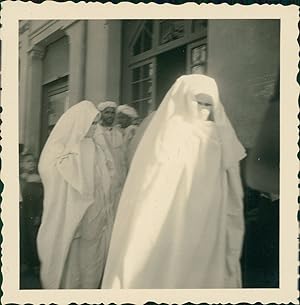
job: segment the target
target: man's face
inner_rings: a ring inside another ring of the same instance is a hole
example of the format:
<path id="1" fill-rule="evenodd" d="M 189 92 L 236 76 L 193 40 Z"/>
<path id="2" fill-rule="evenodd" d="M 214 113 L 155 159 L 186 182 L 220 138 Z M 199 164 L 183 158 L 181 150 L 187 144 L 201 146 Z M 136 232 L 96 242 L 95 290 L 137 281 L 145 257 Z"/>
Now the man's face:
<path id="1" fill-rule="evenodd" d="M 36 163 L 34 157 L 30 155 L 26 156 L 25 155 L 24 159 L 21 163 L 21 165 L 23 172 L 28 173 L 34 173 L 36 167 Z"/>
<path id="2" fill-rule="evenodd" d="M 130 117 L 125 114 L 121 112 L 120 111 L 117 115 L 117 123 L 120 124 L 121 128 L 125 128 L 127 127 L 131 124 L 131 120 Z"/>
<path id="3" fill-rule="evenodd" d="M 106 107 L 101 113 L 101 118 L 103 127 L 104 126 L 112 126 L 115 118 L 115 108 L 110 107 Z"/>

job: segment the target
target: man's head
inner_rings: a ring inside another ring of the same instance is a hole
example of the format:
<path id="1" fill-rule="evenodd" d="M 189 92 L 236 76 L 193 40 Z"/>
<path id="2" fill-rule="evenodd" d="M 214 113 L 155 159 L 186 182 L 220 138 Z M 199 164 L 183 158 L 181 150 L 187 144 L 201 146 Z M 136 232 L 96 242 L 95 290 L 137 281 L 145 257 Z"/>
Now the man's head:
<path id="1" fill-rule="evenodd" d="M 33 155 L 29 153 L 25 153 L 20 156 L 20 172 L 23 173 L 31 174 L 36 172 L 36 161 Z"/>
<path id="2" fill-rule="evenodd" d="M 138 115 L 136 111 L 133 107 L 126 105 L 121 105 L 117 107 L 117 122 L 121 127 L 122 128 L 126 128 L 131 125 L 133 124 L 133 120 L 138 118 Z"/>
<path id="3" fill-rule="evenodd" d="M 100 110 L 101 114 L 101 125 L 106 126 L 112 126 L 114 122 L 115 119 L 116 109 L 117 106 L 115 102 L 107 101 L 108 102 L 103 102 L 98 105 L 98 109 Z"/>
<path id="4" fill-rule="evenodd" d="M 118 112 L 117 115 L 117 122 L 120 126 L 122 128 L 126 128 L 131 125 L 132 121 L 130 117 L 127 115 L 121 112 Z"/>

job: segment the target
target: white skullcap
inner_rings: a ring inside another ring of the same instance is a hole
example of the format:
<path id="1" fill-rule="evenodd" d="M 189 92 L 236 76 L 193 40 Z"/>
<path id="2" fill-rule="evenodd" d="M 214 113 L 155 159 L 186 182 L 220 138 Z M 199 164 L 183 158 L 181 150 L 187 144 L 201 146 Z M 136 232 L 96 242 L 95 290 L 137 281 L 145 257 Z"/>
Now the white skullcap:
<path id="1" fill-rule="evenodd" d="M 134 118 L 138 118 L 138 115 L 135 109 L 132 107 L 128 105 L 121 105 L 117 107 L 117 113 L 121 112 L 122 113 L 134 119 Z"/>
<path id="2" fill-rule="evenodd" d="M 100 102 L 98 105 L 99 112 L 100 111 L 106 110 L 105 109 L 110 107 L 111 108 L 117 108 L 117 104 L 115 102 L 111 101 L 108 101 L 104 102 Z"/>

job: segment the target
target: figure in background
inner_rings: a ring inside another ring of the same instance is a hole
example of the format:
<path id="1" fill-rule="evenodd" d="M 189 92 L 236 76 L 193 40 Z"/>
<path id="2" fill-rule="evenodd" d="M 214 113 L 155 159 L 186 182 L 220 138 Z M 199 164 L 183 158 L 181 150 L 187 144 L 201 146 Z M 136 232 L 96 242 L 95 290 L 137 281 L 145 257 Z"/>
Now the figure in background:
<path id="1" fill-rule="evenodd" d="M 243 193 L 239 169 L 239 161 L 245 157 L 245 152 L 236 135 L 226 115 L 220 100 L 217 85 L 213 79 L 202 75 L 181 76 L 170 89 L 152 119 L 136 150 L 122 194 L 119 205 L 103 280 L 102 288 L 154 288 L 158 289 L 203 288 L 235 288 L 241 286 L 240 259 L 244 230 L 243 205 Z"/>
<path id="2" fill-rule="evenodd" d="M 127 164 L 128 164 L 128 152 L 129 146 L 138 126 L 133 123 L 138 119 L 138 115 L 136 111 L 133 107 L 126 105 L 121 105 L 119 106 L 118 106 L 116 111 L 117 115 L 116 119 L 119 129 L 121 132 L 123 136 L 124 148 L 125 148 Z"/>
<path id="3" fill-rule="evenodd" d="M 128 149 L 127 157 L 129 166 L 132 161 L 133 157 L 138 146 L 146 130 L 152 119 L 155 114 L 155 111 L 152 111 L 137 127 L 135 133 L 132 139 L 129 144 Z"/>
<path id="4" fill-rule="evenodd" d="M 136 111 L 133 107 L 126 105 L 122 105 L 118 106 L 116 111 L 117 115 L 117 123 L 119 127 L 121 132 L 123 135 L 124 141 L 126 144 L 128 146 L 135 133 L 137 126 L 137 125 L 133 123 L 138 119 L 138 115 Z"/>
<path id="5" fill-rule="evenodd" d="M 114 122 L 116 117 L 116 113 L 117 103 L 110 101 L 99 103 L 98 108 L 101 113 L 101 117 L 97 126 L 94 136 L 94 140 L 104 155 L 106 156 L 108 167 L 110 170 L 111 179 L 112 183 L 111 188 L 111 194 L 115 207 L 115 212 L 126 177 L 127 171 L 126 150 L 124 146 L 124 142 L 122 134 L 118 127 L 114 126 Z"/>
<path id="6" fill-rule="evenodd" d="M 23 206 L 23 201 L 21 187 L 21 175 L 22 171 L 21 166 L 21 155 L 23 152 L 24 148 L 24 144 L 19 144 L 19 218 L 20 238 L 20 242 L 19 240 L 20 248 L 20 270 L 21 274 L 27 271 L 27 267 L 25 263 L 25 255 L 24 251 L 25 247 L 24 234 L 24 225 Z"/>
<path id="7" fill-rule="evenodd" d="M 38 250 L 41 263 L 41 279 L 43 288 L 50 289 L 64 288 L 69 289 L 80 289 L 84 288 L 95 289 L 100 287 L 108 250 L 113 222 L 112 205 L 110 194 L 110 171 L 105 157 L 93 140 L 93 136 L 100 117 L 100 113 L 94 104 L 88 101 L 83 101 L 68 109 L 61 117 L 52 131 L 42 152 L 39 164 L 39 171 L 44 187 L 44 209 L 41 225 L 38 236 Z"/>
<path id="8" fill-rule="evenodd" d="M 139 126 L 143 120 L 144 119 L 140 117 L 136 117 L 138 118 L 134 118 L 132 121 L 132 124 L 136 126 Z"/>
<path id="9" fill-rule="evenodd" d="M 23 246 L 21 251 L 22 263 L 23 267 L 25 265 L 28 272 L 38 275 L 39 273 L 39 264 L 40 266 L 37 250 L 37 246 L 36 242 L 38 230 L 40 225 L 43 208 L 43 188 L 40 177 L 37 172 L 37 166 L 36 161 L 33 155 L 29 153 L 24 153 L 20 155 L 20 184 L 22 200 L 22 211 L 21 218 L 22 216 L 21 238 L 23 241 Z"/>

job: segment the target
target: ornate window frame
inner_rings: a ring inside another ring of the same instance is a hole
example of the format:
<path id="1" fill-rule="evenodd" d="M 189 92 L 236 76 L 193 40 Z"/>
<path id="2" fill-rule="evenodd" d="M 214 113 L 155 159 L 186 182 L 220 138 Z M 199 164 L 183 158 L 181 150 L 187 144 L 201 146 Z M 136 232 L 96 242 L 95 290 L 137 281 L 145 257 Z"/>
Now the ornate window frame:
<path id="1" fill-rule="evenodd" d="M 154 110 L 155 106 L 155 94 L 156 90 L 155 86 L 156 64 L 156 59 L 152 57 L 144 61 L 142 61 L 131 66 L 130 67 L 130 75 L 131 73 L 130 82 L 130 100 L 129 104 L 137 110 L 141 117 L 145 117 Z M 134 75 L 135 71 L 144 71 L 146 65 L 151 66 L 151 72 L 147 75 L 141 75 L 141 72 L 139 72 L 137 76 Z M 151 87 L 151 91 L 149 95 L 145 94 L 145 89 L 149 84 L 149 82 Z"/>

